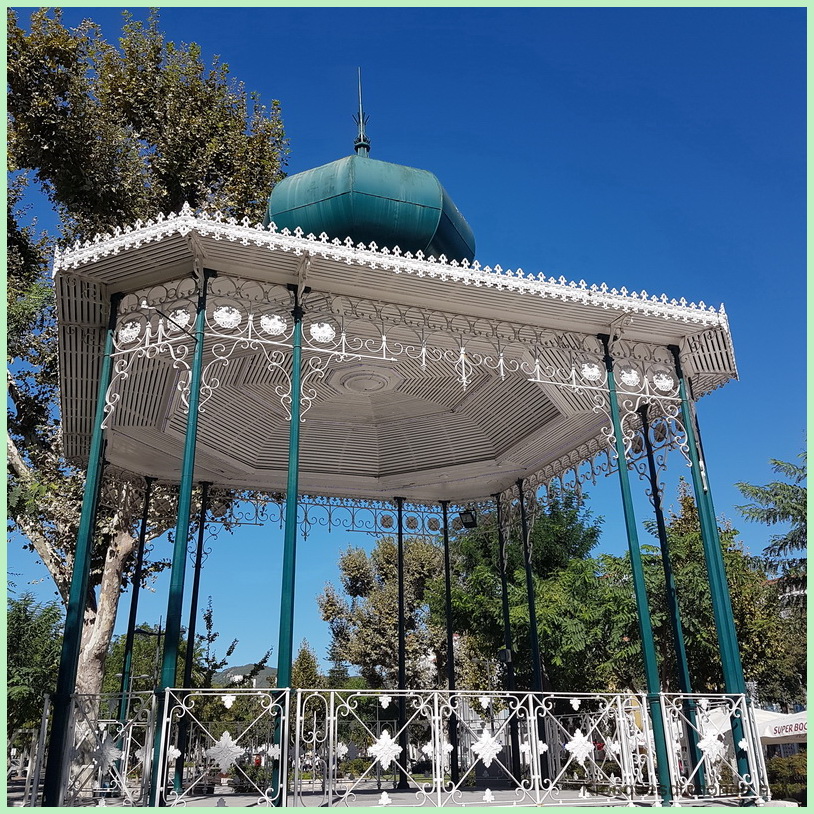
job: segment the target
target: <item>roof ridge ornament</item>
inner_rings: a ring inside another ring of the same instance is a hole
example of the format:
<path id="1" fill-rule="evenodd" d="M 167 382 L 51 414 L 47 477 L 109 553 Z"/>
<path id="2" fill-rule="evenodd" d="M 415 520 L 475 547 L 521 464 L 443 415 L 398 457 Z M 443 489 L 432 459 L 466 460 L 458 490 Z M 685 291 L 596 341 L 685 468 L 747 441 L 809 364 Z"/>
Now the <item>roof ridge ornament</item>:
<path id="1" fill-rule="evenodd" d="M 358 132 L 357 137 L 354 143 L 354 148 L 357 155 L 369 157 L 370 142 L 365 131 L 365 126 L 369 120 L 369 117 L 365 115 L 363 110 L 361 72 L 361 67 L 358 67 L 358 93 L 359 109 L 358 114 L 353 116 L 354 121 L 358 124 Z"/>

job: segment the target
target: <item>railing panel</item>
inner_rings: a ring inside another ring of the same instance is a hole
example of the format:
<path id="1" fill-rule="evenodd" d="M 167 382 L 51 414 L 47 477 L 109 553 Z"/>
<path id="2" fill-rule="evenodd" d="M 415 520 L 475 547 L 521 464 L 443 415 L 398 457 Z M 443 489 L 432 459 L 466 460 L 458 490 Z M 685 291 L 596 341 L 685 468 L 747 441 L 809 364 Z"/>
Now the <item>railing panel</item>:
<path id="1" fill-rule="evenodd" d="M 762 747 L 751 707 L 744 695 L 676 694 L 662 694 L 661 701 L 669 748 L 670 766 L 674 792 L 677 797 L 711 801 L 733 800 L 760 803 L 768 799 L 770 795 Z M 734 718 L 742 721 L 743 737 L 737 745 L 733 741 L 731 722 Z M 740 773 L 736 759 L 736 746 L 744 750 L 747 758 L 748 771 Z"/>
<path id="2" fill-rule="evenodd" d="M 205 798 L 232 795 L 251 798 L 251 804 L 260 806 L 287 805 L 288 719 L 289 692 L 281 690 L 237 689 L 168 689 L 162 728 L 162 753 L 159 780 L 163 803 L 169 806 L 194 806 Z"/>

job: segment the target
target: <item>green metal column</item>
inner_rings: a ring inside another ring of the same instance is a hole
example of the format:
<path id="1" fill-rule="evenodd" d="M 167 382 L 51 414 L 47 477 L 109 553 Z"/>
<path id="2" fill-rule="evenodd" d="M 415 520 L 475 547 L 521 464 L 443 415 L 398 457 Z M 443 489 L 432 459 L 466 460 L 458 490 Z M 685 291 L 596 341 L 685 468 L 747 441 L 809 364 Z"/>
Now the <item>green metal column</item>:
<path id="1" fill-rule="evenodd" d="M 201 571 L 202 567 L 203 547 L 206 529 L 206 517 L 208 509 L 208 500 L 210 483 L 205 481 L 201 483 L 201 499 L 196 550 L 187 634 L 187 639 L 182 686 L 186 689 L 191 689 L 193 668 Z M 188 741 L 189 719 L 184 717 L 179 723 L 178 740 L 178 747 L 180 754 L 176 761 L 174 781 L 174 790 L 181 792 L 183 784 L 184 766 L 186 759 Z"/>
<path id="2" fill-rule="evenodd" d="M 75 690 L 89 577 L 98 495 L 101 486 L 104 440 L 105 396 L 111 380 L 115 330 L 118 305 L 122 298 L 121 293 L 111 296 L 107 329 L 101 365 L 94 421 L 90 445 L 82 508 L 77 536 L 56 691 L 51 697 L 53 708 L 52 725 L 43 790 L 43 806 L 61 807 L 66 780 L 67 762 L 70 743 L 71 697 Z"/>
<path id="3" fill-rule="evenodd" d="M 132 671 L 132 655 L 135 629 L 137 620 L 138 604 L 142 576 L 143 560 L 147 529 L 152 488 L 155 478 L 147 477 L 145 481 L 145 489 L 142 514 L 140 527 L 136 563 L 132 580 L 133 592 L 131 598 L 125 644 L 122 673 L 121 688 L 122 697 L 120 702 L 119 719 L 122 723 L 126 722 L 131 688 L 130 683 L 130 678 Z"/>
<path id="4" fill-rule="evenodd" d="M 500 499 L 500 494 L 496 493 L 492 496 L 495 500 L 500 570 L 502 616 L 504 639 L 504 656 L 506 668 L 506 675 L 505 688 L 510 693 L 514 693 L 516 686 L 513 659 L 512 635 L 511 631 L 507 573 L 508 557 L 506 546 L 507 542 L 503 526 Z M 511 768 L 514 777 L 519 779 L 521 775 L 518 723 L 517 717 L 515 713 L 510 720 Z"/>
<path id="5" fill-rule="evenodd" d="M 638 411 L 641 419 L 644 444 L 648 465 L 649 480 L 660 548 L 668 610 L 675 647 L 680 692 L 687 694 L 693 693 L 675 581 L 670 561 L 669 544 L 664 516 L 652 442 L 650 437 L 649 404 L 643 404 Z M 688 735 L 688 746 L 691 764 L 698 767 L 697 774 L 699 790 L 705 794 L 705 783 L 704 768 L 697 745 L 696 716 L 695 700 L 687 699 L 684 704 L 685 713 L 691 725 Z"/>
<path id="6" fill-rule="evenodd" d="M 704 552 L 708 573 L 713 610 L 721 657 L 724 683 L 727 694 L 746 694 L 746 688 L 723 559 L 722 550 L 715 513 L 698 435 L 698 430 L 688 396 L 686 383 L 680 360 L 680 349 L 676 346 L 668 346 L 674 358 L 681 402 L 681 417 L 685 429 Z M 747 753 L 738 746 L 744 735 L 741 718 L 732 717 L 731 724 L 739 774 L 749 776 L 749 762 Z"/>
<path id="7" fill-rule="evenodd" d="M 609 348 L 610 338 L 607 334 L 597 335 L 604 347 L 604 359 L 607 376 L 609 405 L 618 463 L 618 468 L 624 515 L 631 562 L 633 581 L 642 647 L 647 690 L 647 697 L 656 753 L 659 793 L 664 804 L 669 805 L 673 798 L 670 777 L 666 737 L 660 702 L 660 688 L 657 659 L 640 549 L 627 467 L 627 463 L 613 370 L 613 361 Z"/>
<path id="8" fill-rule="evenodd" d="M 448 689 L 451 694 L 456 690 L 454 654 L 454 637 L 452 623 L 451 575 L 448 522 L 448 509 L 449 501 L 440 501 L 443 518 L 443 534 L 445 585 L 445 602 L 447 653 L 447 669 Z M 450 755 L 450 773 L 452 782 L 457 785 L 459 781 L 458 731 L 457 716 L 456 712 L 451 712 L 449 718 L 449 735 L 452 748 Z"/>
<path id="9" fill-rule="evenodd" d="M 302 321 L 304 313 L 299 298 L 299 291 L 296 286 L 289 286 L 294 295 L 293 320 L 290 422 L 289 429 L 289 451 L 286 496 L 284 542 L 282 574 L 277 683 L 277 688 L 289 688 L 293 659 L 293 639 L 298 500 L 299 444 L 301 413 L 300 393 L 301 387 Z"/>
<path id="10" fill-rule="evenodd" d="M 150 806 L 163 805 L 163 795 L 158 787 L 160 772 L 159 764 L 162 726 L 166 697 L 166 689 L 175 685 L 181 630 L 181 621 L 191 506 L 199 413 L 200 391 L 203 363 L 207 292 L 209 280 L 217 274 L 205 268 L 200 278 L 194 334 L 194 349 L 191 367 L 187 418 L 172 562 L 160 680 L 157 690 L 159 696 L 156 708 L 156 722 L 150 792 Z"/>

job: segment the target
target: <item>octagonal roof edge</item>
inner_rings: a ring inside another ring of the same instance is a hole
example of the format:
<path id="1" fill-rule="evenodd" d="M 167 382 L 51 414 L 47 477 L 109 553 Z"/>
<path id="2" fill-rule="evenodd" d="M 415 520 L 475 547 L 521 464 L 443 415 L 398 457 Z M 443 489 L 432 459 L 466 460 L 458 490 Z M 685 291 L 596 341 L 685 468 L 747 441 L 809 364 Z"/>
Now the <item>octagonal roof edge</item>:
<path id="1" fill-rule="evenodd" d="M 423 277 L 437 278 L 465 285 L 534 294 L 549 298 L 577 302 L 602 308 L 637 313 L 722 328 L 728 335 L 729 327 L 725 309 L 675 298 L 608 287 L 605 283 L 588 285 L 583 279 L 578 282 L 517 270 L 505 270 L 499 265 L 482 267 L 479 262 L 447 262 L 446 257 L 425 259 L 420 250 L 414 257 L 410 252 L 402 253 L 398 246 L 392 248 L 353 243 L 351 239 L 329 239 L 327 235 L 304 235 L 300 229 L 278 231 L 272 222 L 266 229 L 260 223 L 252 225 L 249 219 L 226 218 L 219 212 L 212 213 L 196 212 L 186 203 L 180 212 L 163 215 L 106 233 L 64 249 L 56 248 L 52 268 L 52 277 L 95 264 L 101 260 L 177 234 L 185 237 L 194 232 L 200 236 L 247 245 L 252 244 L 299 255 L 307 253 L 339 261 Z M 89 275 L 102 283 L 107 282 L 101 274 Z"/>

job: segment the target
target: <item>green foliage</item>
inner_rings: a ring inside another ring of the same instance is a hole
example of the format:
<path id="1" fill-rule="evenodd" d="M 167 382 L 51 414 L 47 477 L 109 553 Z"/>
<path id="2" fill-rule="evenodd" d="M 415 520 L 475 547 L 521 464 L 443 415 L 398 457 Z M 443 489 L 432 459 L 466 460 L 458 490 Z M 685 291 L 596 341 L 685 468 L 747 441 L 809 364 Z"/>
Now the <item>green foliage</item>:
<path id="1" fill-rule="evenodd" d="M 38 603 L 32 593 L 24 593 L 18 597 L 9 598 L 7 606 L 7 639 L 10 645 L 7 654 L 7 722 L 9 735 L 19 728 L 39 726 L 45 695 L 54 691 L 57 670 L 61 651 L 63 619 L 62 610 L 58 602 Z"/>
<path id="2" fill-rule="evenodd" d="M 340 557 L 339 564 L 344 595 L 329 583 L 318 600 L 323 619 L 329 622 L 333 639 L 332 652 L 348 662 L 359 667 L 364 680 L 373 688 L 397 686 L 398 627 L 397 545 L 390 537 L 379 539 L 370 554 L 359 548 L 348 548 Z M 408 687 L 434 686 L 437 682 L 437 672 L 427 656 L 437 653 L 441 646 L 442 632 L 428 624 L 427 589 L 442 568 L 441 550 L 429 540 L 412 536 L 404 541 L 404 597 Z"/>
<path id="3" fill-rule="evenodd" d="M 118 48 L 104 40 L 97 25 L 88 20 L 74 30 L 63 26 L 59 9 L 34 11 L 28 33 L 18 26 L 13 10 L 8 16 L 8 65 L 9 157 L 13 169 L 30 169 L 62 217 L 64 234 L 84 239 L 134 220 L 180 209 L 183 203 L 220 209 L 226 214 L 260 221 L 271 186 L 281 178 L 286 144 L 278 101 L 268 108 L 229 75 L 228 67 L 216 61 L 210 67 L 203 63 L 199 46 L 166 42 L 159 28 L 158 11 L 152 10 L 144 23 L 126 13 Z"/>
<path id="4" fill-rule="evenodd" d="M 791 527 L 782 534 L 774 535 L 763 553 L 772 572 L 780 575 L 781 587 L 788 605 L 804 612 L 807 568 L 807 488 L 804 484 L 806 473 L 807 454 L 804 450 L 799 456 L 802 465 L 775 460 L 770 461 L 774 471 L 784 476 L 788 481 L 775 481 L 763 486 L 740 483 L 736 484 L 744 496 L 753 502 L 737 507 L 747 519 L 769 525 L 787 524 Z"/>
<path id="5" fill-rule="evenodd" d="M 299 651 L 292 665 L 290 685 L 292 689 L 317 689 L 323 686 L 324 682 L 319 672 L 318 660 L 314 651 L 305 638 L 301 644 Z"/>
<path id="6" fill-rule="evenodd" d="M 805 807 L 807 800 L 807 752 L 804 751 L 788 757 L 773 757 L 766 761 L 767 774 L 773 797 L 795 798 Z"/>
<path id="7" fill-rule="evenodd" d="M 121 37 L 115 45 L 105 41 L 98 26 L 87 20 L 74 29 L 63 26 L 60 9 L 31 10 L 28 25 L 18 25 L 18 11 L 7 11 L 8 167 L 11 175 L 7 223 L 7 282 L 9 386 L 8 453 L 10 527 L 25 538 L 24 546 L 41 558 L 64 602 L 68 596 L 85 475 L 65 460 L 61 443 L 54 299 L 46 263 L 55 239 L 83 239 L 178 209 L 187 201 L 192 207 L 219 209 L 227 216 L 260 221 L 270 189 L 282 176 L 287 147 L 278 102 L 265 106 L 230 75 L 226 65 L 204 63 L 199 46 L 166 42 L 155 10 L 141 23 L 125 12 Z M 120 593 L 130 582 L 135 550 L 134 529 L 141 510 L 141 495 L 125 481 L 107 476 L 89 582 L 78 685 L 85 692 L 98 692 Z M 25 219 L 21 197 L 27 188 L 46 197 L 59 216 L 59 235 L 41 235 Z M 172 512 L 153 511 L 148 540 L 173 527 Z M 155 560 L 144 565 L 145 581 L 168 564 Z M 166 506 L 167 489 L 155 488 L 155 506 Z"/>

